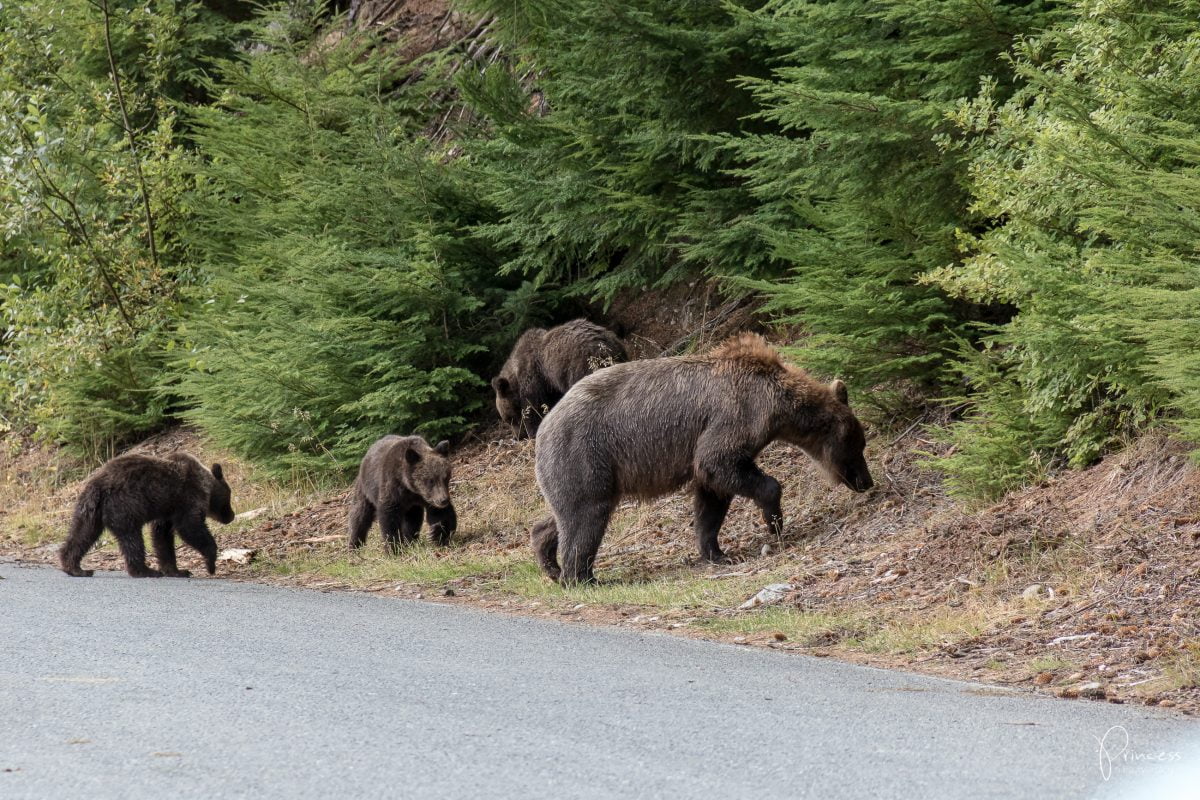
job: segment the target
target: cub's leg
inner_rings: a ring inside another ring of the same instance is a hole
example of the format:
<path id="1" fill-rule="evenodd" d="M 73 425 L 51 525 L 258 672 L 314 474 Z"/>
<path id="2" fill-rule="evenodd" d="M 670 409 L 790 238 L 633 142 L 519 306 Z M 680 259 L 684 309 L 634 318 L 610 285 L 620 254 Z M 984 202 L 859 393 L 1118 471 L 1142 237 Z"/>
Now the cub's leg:
<path id="1" fill-rule="evenodd" d="M 558 539 L 557 524 L 553 516 L 534 525 L 531 534 L 531 541 L 537 561 L 543 573 L 553 580 L 558 581 L 561 575 L 561 570 L 557 559 Z"/>
<path id="2" fill-rule="evenodd" d="M 724 521 L 731 502 L 731 496 L 717 493 L 697 484 L 694 493 L 694 529 L 701 557 L 709 562 L 720 563 L 728 560 L 718 544 L 718 533 Z"/>
<path id="3" fill-rule="evenodd" d="M 387 551 L 392 554 L 399 554 L 401 547 L 401 528 L 404 518 L 403 511 L 395 506 L 381 504 L 377 510 L 378 519 Z"/>
<path id="4" fill-rule="evenodd" d="M 89 577 L 93 575 L 93 570 L 81 569 L 81 561 L 83 557 L 99 539 L 103 530 L 103 523 L 96 513 L 81 513 L 77 511 L 68 537 L 59 551 L 61 569 L 68 575 L 79 577 Z"/>
<path id="5" fill-rule="evenodd" d="M 425 518 L 425 510 L 422 505 L 418 504 L 408 508 L 404 511 L 400 521 L 400 539 L 403 544 L 409 544 L 418 539 L 420 530 Z"/>
<path id="6" fill-rule="evenodd" d="M 356 487 L 354 493 L 348 524 L 349 532 L 349 549 L 358 549 L 365 543 L 368 532 L 375 519 L 376 513 L 375 507 L 367 498 L 363 492 Z"/>
<path id="7" fill-rule="evenodd" d="M 203 512 L 197 512 L 178 516 L 174 521 L 175 528 L 184 542 L 201 554 L 205 561 L 206 570 L 209 575 L 215 574 L 217 553 L 217 544 L 206 524 Z"/>
<path id="8" fill-rule="evenodd" d="M 560 514 L 556 513 L 556 518 L 562 518 L 564 524 L 559 530 L 558 542 L 561 565 L 560 581 L 564 586 L 594 582 L 594 563 L 612 511 L 612 502 L 607 500 L 584 503 Z"/>
<path id="9" fill-rule="evenodd" d="M 457 515 L 452 503 L 443 508 L 436 508 L 430 507 L 426 509 L 426 521 L 428 525 L 431 539 L 437 546 L 447 546 L 450 542 L 451 538 L 457 527 Z"/>
<path id="10" fill-rule="evenodd" d="M 123 522 L 109 526 L 118 543 L 126 564 L 127 573 L 132 577 L 138 578 L 145 577 L 162 577 L 162 573 L 157 570 L 149 568 L 146 563 L 146 553 L 141 526 Z"/>
<path id="11" fill-rule="evenodd" d="M 170 519 L 160 519 L 153 522 L 151 528 L 151 538 L 158 566 L 163 575 L 167 577 L 190 577 L 190 571 L 178 569 L 176 559 L 176 551 L 172 524 Z"/>

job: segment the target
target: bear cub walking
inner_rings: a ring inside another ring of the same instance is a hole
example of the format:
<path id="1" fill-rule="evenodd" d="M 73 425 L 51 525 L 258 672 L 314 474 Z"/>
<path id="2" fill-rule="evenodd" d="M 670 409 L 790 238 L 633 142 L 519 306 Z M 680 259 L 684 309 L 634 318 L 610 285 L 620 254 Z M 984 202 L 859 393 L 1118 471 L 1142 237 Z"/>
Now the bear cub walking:
<path id="1" fill-rule="evenodd" d="M 627 353 L 619 338 L 611 331 L 584 319 L 577 319 L 547 330 L 538 328 L 525 331 L 518 340 L 499 375 L 492 380 L 497 410 L 502 419 L 510 425 L 518 437 L 535 437 L 542 418 L 575 383 L 598 369 L 627 360 Z"/>
<path id="2" fill-rule="evenodd" d="M 69 576 L 90 577 L 94 571 L 81 569 L 82 558 L 98 540 L 106 527 L 117 541 L 125 561 L 128 574 L 133 577 L 187 577 L 191 572 L 177 568 L 174 533 L 203 556 L 208 574 L 215 574 L 217 545 L 205 522 L 206 516 L 228 525 L 235 516 L 230 504 L 231 494 L 220 464 L 214 464 L 210 470 L 194 457 L 184 452 L 175 452 L 160 458 L 141 454 L 128 454 L 111 459 L 89 477 L 77 501 L 69 534 L 59 551 L 61 567 Z M 152 523 L 152 540 L 159 570 L 147 567 L 142 528 L 147 523 Z"/>
<path id="3" fill-rule="evenodd" d="M 365 543 L 368 531 L 377 516 L 388 550 L 397 553 L 401 545 L 415 540 L 424 520 L 428 522 L 432 540 L 438 545 L 447 545 L 457 526 L 456 514 L 449 495 L 451 467 L 448 457 L 450 443 L 443 441 L 432 448 L 422 437 L 389 435 L 372 444 L 361 463 L 353 492 L 353 503 L 349 518 L 349 547 L 356 550 Z"/>

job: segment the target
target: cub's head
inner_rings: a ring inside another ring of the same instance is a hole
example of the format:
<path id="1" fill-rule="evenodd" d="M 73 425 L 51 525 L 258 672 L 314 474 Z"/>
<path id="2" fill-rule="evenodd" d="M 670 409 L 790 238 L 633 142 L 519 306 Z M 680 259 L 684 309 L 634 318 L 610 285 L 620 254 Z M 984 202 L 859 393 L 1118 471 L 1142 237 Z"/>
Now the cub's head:
<path id="1" fill-rule="evenodd" d="M 219 463 L 214 463 L 210 470 L 214 479 L 209 495 L 207 516 L 226 525 L 234 521 L 235 514 L 231 506 L 231 490 L 223 475 L 223 469 Z"/>
<path id="2" fill-rule="evenodd" d="M 797 444 L 813 459 L 832 485 L 842 484 L 857 492 L 865 492 L 874 485 L 864 455 L 866 440 L 863 427 L 848 405 L 848 390 L 842 380 L 835 380 L 828 386 L 829 397 L 814 429 L 797 438 Z"/>
<path id="3" fill-rule="evenodd" d="M 504 376 L 497 376 L 492 379 L 491 383 L 495 393 L 495 404 L 500 417 L 503 421 L 513 427 L 515 433 L 520 428 L 521 416 L 520 401 L 515 387 L 510 379 Z"/>
<path id="4" fill-rule="evenodd" d="M 506 376 L 498 376 L 492 379 L 492 386 L 495 392 L 495 402 L 500 418 L 512 428 L 514 436 L 519 439 L 535 437 L 542 415 L 542 410 L 526 405 L 526 399 L 521 396 L 514 381 Z"/>
<path id="5" fill-rule="evenodd" d="M 451 464 L 449 458 L 449 441 L 442 441 L 432 448 L 422 439 L 414 437 L 414 441 L 405 450 L 403 463 L 405 487 L 417 494 L 429 505 L 436 508 L 445 508 L 450 504 L 449 485 L 451 474 Z"/>

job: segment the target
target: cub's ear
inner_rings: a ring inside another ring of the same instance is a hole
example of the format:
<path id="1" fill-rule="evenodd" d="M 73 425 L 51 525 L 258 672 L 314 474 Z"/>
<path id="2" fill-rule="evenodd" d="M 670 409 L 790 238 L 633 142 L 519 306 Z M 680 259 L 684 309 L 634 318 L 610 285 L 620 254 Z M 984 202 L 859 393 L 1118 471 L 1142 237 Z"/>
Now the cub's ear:
<path id="1" fill-rule="evenodd" d="M 217 480 L 224 481 L 222 465 L 218 463 L 214 463 L 211 468 L 211 473 Z"/>
<path id="2" fill-rule="evenodd" d="M 421 454 L 414 448 L 410 447 L 405 452 L 405 458 L 408 464 L 413 465 L 419 463 L 422 459 Z"/>
<path id="3" fill-rule="evenodd" d="M 844 382 L 839 379 L 834 379 L 830 385 L 830 387 L 836 399 L 843 404 L 848 406 L 848 391 Z"/>
<path id="4" fill-rule="evenodd" d="M 502 396 L 509 396 L 511 393 L 511 384 L 506 378 L 499 376 L 492 378 L 491 383 L 495 391 Z"/>
<path id="5" fill-rule="evenodd" d="M 448 456 L 450 447 L 448 440 L 443 440 L 433 447 L 434 451 L 443 457 Z"/>

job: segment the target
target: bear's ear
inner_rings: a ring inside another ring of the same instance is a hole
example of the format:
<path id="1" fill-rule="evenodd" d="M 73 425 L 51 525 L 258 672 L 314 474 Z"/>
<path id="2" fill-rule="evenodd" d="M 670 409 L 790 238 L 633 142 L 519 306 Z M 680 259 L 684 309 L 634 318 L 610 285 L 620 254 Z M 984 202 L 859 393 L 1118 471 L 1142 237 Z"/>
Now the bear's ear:
<path id="1" fill-rule="evenodd" d="M 493 378 L 491 383 L 495 391 L 502 396 L 509 396 L 511 393 L 511 387 L 510 383 L 505 377 L 498 376 Z"/>
<path id="2" fill-rule="evenodd" d="M 223 475 L 223 471 L 222 466 L 218 463 L 214 463 L 211 468 L 211 472 L 214 477 L 215 478 L 220 481 L 224 481 Z"/>
<path id="3" fill-rule="evenodd" d="M 443 440 L 433 447 L 434 451 L 443 457 L 448 456 L 450 447 L 448 440 Z"/>
<path id="4" fill-rule="evenodd" d="M 830 387 L 836 399 L 843 404 L 848 406 L 848 391 L 844 382 L 839 379 L 834 379 L 830 385 Z"/>
<path id="5" fill-rule="evenodd" d="M 405 452 L 405 458 L 408 464 L 414 465 L 420 462 L 422 458 L 421 454 L 414 447 L 409 447 Z"/>

